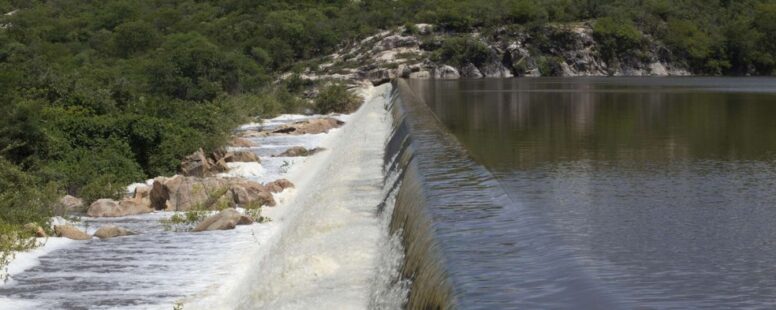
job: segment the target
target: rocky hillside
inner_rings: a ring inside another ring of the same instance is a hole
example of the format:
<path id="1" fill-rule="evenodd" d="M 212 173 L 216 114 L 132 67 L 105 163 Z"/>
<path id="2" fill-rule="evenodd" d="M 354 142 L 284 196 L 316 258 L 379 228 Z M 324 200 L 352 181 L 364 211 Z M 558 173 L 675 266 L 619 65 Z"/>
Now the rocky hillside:
<path id="1" fill-rule="evenodd" d="M 663 44 L 644 35 L 638 49 L 615 54 L 607 57 L 599 40 L 595 37 L 592 23 L 574 23 L 576 24 L 549 25 L 537 30 L 517 30 L 503 27 L 490 34 L 475 33 L 457 34 L 436 32 L 433 25 L 421 24 L 382 32 L 358 42 L 351 43 L 307 69 L 299 77 L 303 79 L 316 80 L 327 79 L 342 80 L 352 84 L 367 80 L 376 85 L 397 77 L 424 79 L 429 78 L 447 79 L 526 76 L 530 77 L 549 76 L 672 76 L 691 75 L 683 64 L 672 61 L 672 54 Z M 290 78 L 293 74 L 286 74 L 282 78 Z"/>

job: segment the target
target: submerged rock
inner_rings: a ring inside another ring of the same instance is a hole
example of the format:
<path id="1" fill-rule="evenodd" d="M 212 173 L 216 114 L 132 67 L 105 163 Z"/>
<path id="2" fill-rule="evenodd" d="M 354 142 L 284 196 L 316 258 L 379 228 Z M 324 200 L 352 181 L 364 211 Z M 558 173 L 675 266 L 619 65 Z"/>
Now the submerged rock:
<path id="1" fill-rule="evenodd" d="M 153 212 L 150 208 L 150 200 L 143 199 L 126 198 L 119 202 L 111 199 L 100 199 L 92 203 L 87 211 L 87 215 L 91 217 L 117 217 L 141 214 Z"/>
<path id="2" fill-rule="evenodd" d="M 101 239 L 106 239 L 121 236 L 134 235 L 135 233 L 125 228 L 119 226 L 113 225 L 104 225 L 99 228 L 93 235 Z"/>
<path id="3" fill-rule="evenodd" d="M 54 225 L 54 231 L 57 237 L 63 237 L 75 240 L 90 240 L 91 236 L 84 232 L 74 226 L 68 224 L 66 225 Z"/>
<path id="4" fill-rule="evenodd" d="M 323 148 L 319 148 L 307 149 L 301 146 L 295 146 L 288 149 L 282 153 L 276 155 L 273 157 L 297 157 L 310 156 L 324 150 Z"/>
<path id="5" fill-rule="evenodd" d="M 253 220 L 248 216 L 240 214 L 239 212 L 233 209 L 225 209 L 217 214 L 207 217 L 196 226 L 192 231 L 197 232 L 205 231 L 222 230 L 234 229 L 238 225 L 243 225 L 252 224 Z"/>

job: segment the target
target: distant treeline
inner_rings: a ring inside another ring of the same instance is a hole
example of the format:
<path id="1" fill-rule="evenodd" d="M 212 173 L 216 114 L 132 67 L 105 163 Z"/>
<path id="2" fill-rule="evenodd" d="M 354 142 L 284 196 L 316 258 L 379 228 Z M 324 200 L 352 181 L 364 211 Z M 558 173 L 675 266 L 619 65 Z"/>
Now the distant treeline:
<path id="1" fill-rule="evenodd" d="M 32 188 L 53 188 L 90 199 L 118 194 L 125 184 L 152 176 L 175 173 L 181 158 L 200 147 L 212 149 L 223 145 L 232 129 L 248 115 L 270 115 L 309 107 L 296 95 L 306 87 L 298 78 L 282 84 L 271 83 L 279 72 L 301 71 L 305 61 L 334 52 L 339 43 L 362 38 L 381 29 L 421 22 L 436 24 L 439 31 L 454 32 L 485 31 L 508 24 L 529 28 L 551 23 L 600 20 L 597 30 L 613 40 L 609 52 L 617 52 L 624 42 L 638 42 L 642 36 L 651 36 L 663 42 L 697 74 L 772 74 L 776 65 L 776 0 L 506 0 L 484 1 L 460 0 L 210 0 L 36 0 L 0 0 L 0 169 L 0 184 L 17 184 L 0 189 L 0 226 L 32 219 L 17 212 L 5 212 L 2 208 L 25 208 L 34 200 L 37 211 L 43 203 Z"/>

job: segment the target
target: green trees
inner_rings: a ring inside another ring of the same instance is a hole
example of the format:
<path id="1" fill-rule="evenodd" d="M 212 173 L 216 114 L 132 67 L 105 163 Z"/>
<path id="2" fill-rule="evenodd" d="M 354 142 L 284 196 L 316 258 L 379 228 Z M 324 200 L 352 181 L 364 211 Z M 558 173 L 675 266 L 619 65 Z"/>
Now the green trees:
<path id="1" fill-rule="evenodd" d="M 431 58 L 437 61 L 451 64 L 459 67 L 469 63 L 480 66 L 494 59 L 494 54 L 487 45 L 478 40 L 467 37 L 452 37 L 443 41 L 441 47 L 434 52 Z"/>
<path id="2" fill-rule="evenodd" d="M 333 83 L 322 88 L 315 102 L 315 106 L 317 113 L 326 114 L 334 112 L 341 113 L 349 113 L 355 111 L 359 106 L 361 99 L 348 91 L 345 85 L 340 83 Z"/>
<path id="3" fill-rule="evenodd" d="M 642 36 L 640 32 L 631 21 L 624 19 L 617 19 L 610 17 L 606 17 L 596 20 L 593 28 L 594 32 L 593 34 L 601 49 L 601 53 L 604 58 L 610 60 L 614 59 L 618 55 L 622 55 L 627 53 L 631 53 L 640 49 Z"/>

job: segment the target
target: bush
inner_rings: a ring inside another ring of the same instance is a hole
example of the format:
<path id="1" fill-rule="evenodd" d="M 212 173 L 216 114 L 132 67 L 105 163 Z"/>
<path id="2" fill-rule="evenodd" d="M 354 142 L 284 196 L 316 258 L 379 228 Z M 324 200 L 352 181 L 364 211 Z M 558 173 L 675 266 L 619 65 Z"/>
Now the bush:
<path id="1" fill-rule="evenodd" d="M 487 45 L 476 39 L 465 37 L 452 37 L 443 41 L 440 48 L 431 55 L 433 61 L 449 64 L 460 67 L 468 63 L 480 66 L 488 62 L 495 60 L 495 55 Z"/>
<path id="2" fill-rule="evenodd" d="M 635 26 L 632 21 L 624 19 L 617 19 L 610 17 L 605 17 L 597 20 L 593 28 L 594 36 L 600 47 L 600 51 L 603 57 L 610 61 L 619 56 L 626 54 L 633 54 L 640 48 L 642 36 L 640 32 Z"/>
<path id="3" fill-rule="evenodd" d="M 362 99 L 351 93 L 343 83 L 333 83 L 323 87 L 315 100 L 315 108 L 317 113 L 326 114 L 334 112 L 339 113 L 351 113 L 358 109 Z"/>

